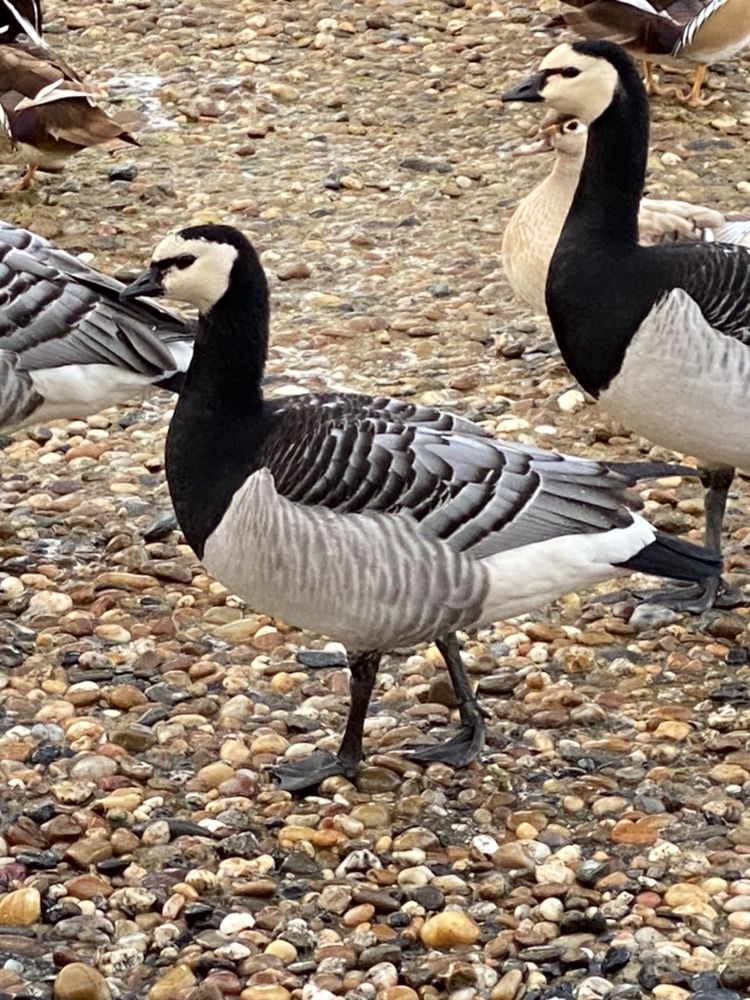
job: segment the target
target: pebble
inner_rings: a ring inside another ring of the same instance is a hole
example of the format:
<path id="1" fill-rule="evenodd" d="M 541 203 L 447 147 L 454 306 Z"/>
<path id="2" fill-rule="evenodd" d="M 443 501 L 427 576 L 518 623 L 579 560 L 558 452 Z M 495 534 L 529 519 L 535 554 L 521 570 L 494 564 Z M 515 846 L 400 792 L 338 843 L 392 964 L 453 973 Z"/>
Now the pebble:
<path id="1" fill-rule="evenodd" d="M 55 978 L 54 987 L 54 994 L 55 1000 L 111 1000 L 111 991 L 104 977 L 95 969 L 80 962 L 73 962 L 60 970 Z"/>
<path id="2" fill-rule="evenodd" d="M 12 891 L 0 897 L 0 925 L 12 927 L 27 927 L 39 922 L 41 915 L 41 897 L 38 889 L 29 887 Z"/>
<path id="3" fill-rule="evenodd" d="M 178 964 L 161 976 L 151 988 L 148 994 L 148 1000 L 175 1000 L 181 993 L 196 983 L 196 978 L 189 966 L 182 964 Z"/>
<path id="4" fill-rule="evenodd" d="M 480 930 L 476 923 L 464 912 L 453 910 L 447 910 L 429 918 L 421 928 L 420 936 L 424 944 L 430 948 L 450 948 L 460 945 L 472 945 L 479 939 Z"/>

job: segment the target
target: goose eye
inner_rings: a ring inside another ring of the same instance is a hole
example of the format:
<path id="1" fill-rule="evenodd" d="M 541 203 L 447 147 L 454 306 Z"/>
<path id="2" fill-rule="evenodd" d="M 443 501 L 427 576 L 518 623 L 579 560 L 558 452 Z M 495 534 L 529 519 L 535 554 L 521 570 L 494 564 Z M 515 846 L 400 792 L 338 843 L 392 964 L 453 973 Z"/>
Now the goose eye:
<path id="1" fill-rule="evenodd" d="M 571 132 L 576 132 L 578 129 L 578 122 L 570 122 L 566 127 L 566 131 Z"/>
<path id="2" fill-rule="evenodd" d="M 580 74 L 580 70 L 574 67 L 566 67 L 561 70 L 561 75 L 565 78 L 571 79 L 576 77 Z"/>
<path id="3" fill-rule="evenodd" d="M 172 262 L 175 267 L 179 269 L 184 269 L 192 265 L 196 260 L 196 256 L 187 254 L 176 257 Z"/>

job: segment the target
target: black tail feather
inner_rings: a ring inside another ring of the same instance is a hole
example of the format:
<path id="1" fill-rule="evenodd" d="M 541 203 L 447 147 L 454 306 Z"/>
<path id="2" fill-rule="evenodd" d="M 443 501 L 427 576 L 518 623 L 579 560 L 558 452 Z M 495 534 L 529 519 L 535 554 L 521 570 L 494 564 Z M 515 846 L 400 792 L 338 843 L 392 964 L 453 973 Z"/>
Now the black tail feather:
<path id="1" fill-rule="evenodd" d="M 674 579 L 690 581 L 700 581 L 721 575 L 722 563 L 720 554 L 673 536 L 658 531 L 656 539 L 632 558 L 619 565 L 626 569 Z"/>

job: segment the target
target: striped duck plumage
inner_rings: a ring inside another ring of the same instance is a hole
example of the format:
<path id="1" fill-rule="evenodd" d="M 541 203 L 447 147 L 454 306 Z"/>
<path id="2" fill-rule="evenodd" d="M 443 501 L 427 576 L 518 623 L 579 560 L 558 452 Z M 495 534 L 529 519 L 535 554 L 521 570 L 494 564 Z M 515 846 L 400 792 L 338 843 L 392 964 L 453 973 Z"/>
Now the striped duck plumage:
<path id="1" fill-rule="evenodd" d="M 543 101 L 560 114 L 577 116 L 588 124 L 587 149 L 575 195 L 550 263 L 546 287 L 546 307 L 561 353 L 575 379 L 610 413 L 633 431 L 661 445 L 697 457 L 703 465 L 706 494 L 706 546 L 719 552 L 725 507 L 735 467 L 750 469 L 750 251 L 743 246 L 701 242 L 667 243 L 646 247 L 638 244 L 638 212 L 645 181 L 649 128 L 647 94 L 631 60 L 621 47 L 609 42 L 579 42 L 558 46 L 542 61 L 539 72 L 504 95 L 504 101 Z M 721 597 L 722 582 L 718 576 L 702 588 L 670 599 L 679 606 L 702 611 Z M 725 592 L 723 600 L 742 600 Z"/>
<path id="2" fill-rule="evenodd" d="M 701 93 L 708 67 L 711 63 L 731 59 L 750 44 L 750 0 L 562 0 L 579 9 L 561 15 L 554 23 L 564 22 L 589 39 L 608 40 L 621 44 L 635 57 L 644 60 L 648 93 L 673 93 L 693 106 L 704 106 L 718 99 L 716 95 L 702 97 Z M 685 61 L 697 63 L 692 86 L 686 94 L 675 88 L 660 89 L 653 79 L 651 65 L 655 61 L 666 67 L 678 66 Z"/>
<path id="3" fill-rule="evenodd" d="M 5 431 L 58 418 L 84 418 L 104 408 L 131 399 L 142 392 L 158 386 L 178 392 L 192 352 L 194 325 L 151 302 L 120 303 L 119 295 L 124 285 L 25 229 L 0 222 L 0 430 Z"/>
<path id="4" fill-rule="evenodd" d="M 46 47 L 41 38 L 41 9 L 36 1 L 31 5 L 38 15 L 30 20 L 21 10 L 21 0 L 0 0 L 0 30 L 5 22 L 9 35 L 0 35 L 0 160 L 28 165 L 26 172 L 14 189 L 25 190 L 31 186 L 37 169 L 60 173 L 68 157 L 91 146 L 120 141 L 138 146 L 138 141 L 98 105 L 93 95 L 80 80 L 77 73 Z M 19 41 L 19 26 L 29 41 Z M 15 20 L 10 15 L 10 10 L 15 11 Z"/>
<path id="5" fill-rule="evenodd" d="M 550 261 L 575 194 L 586 150 L 587 126 L 576 118 L 553 116 L 541 129 L 541 139 L 518 148 L 517 155 L 529 155 L 554 151 L 555 159 L 552 170 L 519 204 L 506 227 L 502 244 L 503 265 L 514 294 L 541 314 L 545 312 L 545 286 Z M 738 216 L 727 217 L 714 209 L 678 200 L 643 197 L 640 202 L 638 219 L 639 243 L 650 245 L 666 240 L 689 239 L 734 243 L 750 246 L 750 218 Z"/>
<path id="6" fill-rule="evenodd" d="M 167 478 L 177 519 L 188 541 L 208 570 L 255 609 L 345 642 L 351 650 L 352 700 L 345 735 L 336 756 L 324 751 L 275 769 L 285 788 L 299 791 L 339 772 L 353 777 L 362 756 L 363 726 L 382 651 L 437 639 L 460 704 L 461 729 L 457 737 L 416 753 L 417 759 L 464 765 L 479 754 L 485 737 L 482 716 L 462 664 L 455 630 L 470 629 L 541 606 L 570 589 L 636 569 L 697 580 L 716 573 L 716 561 L 691 544 L 663 536 L 633 511 L 625 486 L 655 470 L 647 466 L 619 470 L 596 461 L 567 457 L 495 439 L 479 426 L 444 411 L 399 400 L 348 394 L 307 395 L 269 401 L 263 398 L 262 381 L 268 344 L 269 306 L 266 278 L 254 249 L 242 234 L 229 226 L 195 226 L 163 239 L 154 252 L 151 265 L 124 293 L 126 297 L 162 294 L 194 304 L 201 310 L 194 355 L 169 428 L 166 450 Z"/>

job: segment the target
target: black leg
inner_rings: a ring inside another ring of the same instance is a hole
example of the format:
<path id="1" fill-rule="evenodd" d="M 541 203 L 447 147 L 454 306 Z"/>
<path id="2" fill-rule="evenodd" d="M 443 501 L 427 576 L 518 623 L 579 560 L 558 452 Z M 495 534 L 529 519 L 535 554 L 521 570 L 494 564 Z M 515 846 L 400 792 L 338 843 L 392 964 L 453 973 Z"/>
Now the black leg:
<path id="1" fill-rule="evenodd" d="M 435 641 L 437 646 L 445 661 L 458 702 L 461 724 L 460 730 L 456 737 L 437 745 L 423 748 L 417 747 L 411 751 L 410 756 L 419 761 L 440 761 L 456 767 L 463 767 L 478 757 L 484 747 L 485 735 L 483 713 L 473 692 L 462 661 L 460 644 L 454 632 Z"/>
<path id="2" fill-rule="evenodd" d="M 700 470 L 701 481 L 706 489 L 704 504 L 706 521 L 705 534 L 705 547 L 720 554 L 722 546 L 722 528 L 729 490 L 735 474 L 735 470 L 727 465 L 716 468 Z"/>
<path id="3" fill-rule="evenodd" d="M 648 601 L 666 605 L 675 610 L 699 613 L 714 607 L 730 608 L 746 603 L 742 593 L 726 584 L 720 576 L 710 578 L 702 582 L 680 587 L 667 588 L 638 594 Z M 704 541 L 706 548 L 721 554 L 722 528 L 729 490 L 736 470 L 727 466 L 700 469 L 701 481 L 706 489 L 704 505 L 706 523 Z"/>
<path id="4" fill-rule="evenodd" d="M 350 685 L 351 701 L 345 732 L 336 756 L 327 751 L 317 751 L 304 760 L 296 763 L 279 765 L 272 770 L 284 790 L 301 791 L 316 786 L 327 777 L 341 774 L 353 778 L 364 755 L 362 745 L 364 723 L 377 674 L 381 653 L 374 651 L 365 651 L 357 654 L 350 659 L 351 681 Z"/>

